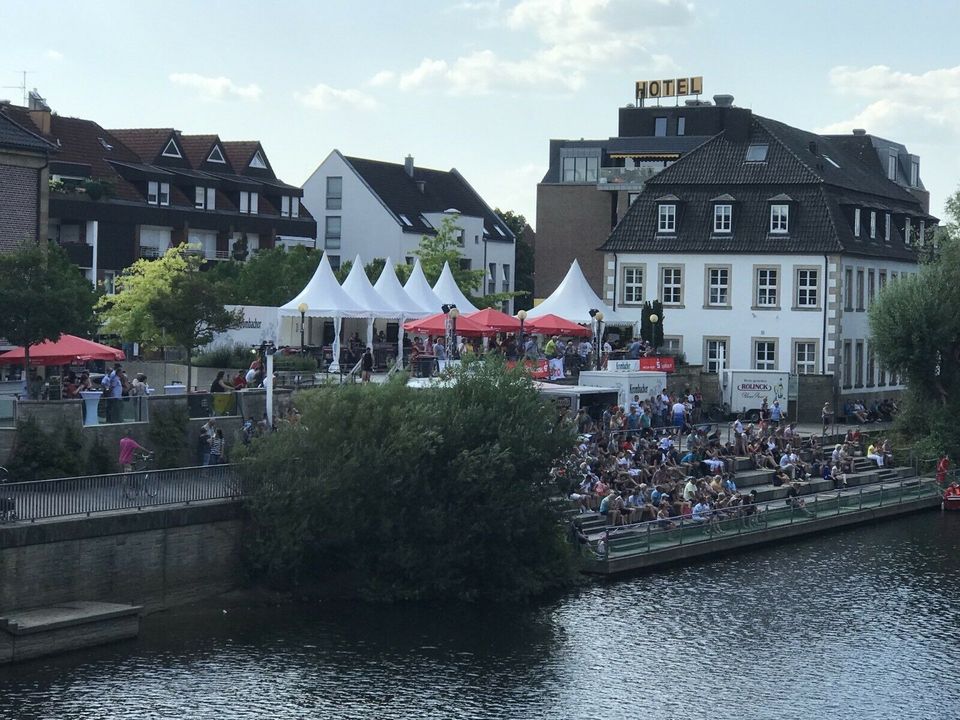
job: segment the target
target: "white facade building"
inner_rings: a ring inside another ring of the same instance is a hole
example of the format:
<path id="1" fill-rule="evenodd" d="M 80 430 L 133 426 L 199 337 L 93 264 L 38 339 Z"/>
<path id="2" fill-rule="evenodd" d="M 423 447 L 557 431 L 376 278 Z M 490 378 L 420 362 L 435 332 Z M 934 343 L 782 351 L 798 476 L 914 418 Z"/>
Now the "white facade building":
<path id="1" fill-rule="evenodd" d="M 303 185 L 303 203 L 316 219 L 318 230 L 317 247 L 325 249 L 334 267 L 359 254 L 365 262 L 388 257 L 412 265 L 422 236 L 434 234 L 446 217 L 455 218 L 464 257 L 463 264 L 471 270 L 485 270 L 483 288 L 476 295 L 514 291 L 515 237 L 457 170 L 441 171 L 416 167 L 409 156 L 403 165 L 344 156 L 334 149 Z M 503 310 L 512 313 L 512 302 Z"/>

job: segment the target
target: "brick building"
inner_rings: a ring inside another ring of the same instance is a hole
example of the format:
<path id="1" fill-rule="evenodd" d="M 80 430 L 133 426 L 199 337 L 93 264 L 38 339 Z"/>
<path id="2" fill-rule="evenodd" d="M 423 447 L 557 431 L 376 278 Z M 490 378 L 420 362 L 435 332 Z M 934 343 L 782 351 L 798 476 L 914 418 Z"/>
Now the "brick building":
<path id="1" fill-rule="evenodd" d="M 11 249 L 25 240 L 36 240 L 47 235 L 48 191 L 48 166 L 50 153 L 56 150 L 55 146 L 27 128 L 22 127 L 0 113 L 0 252 Z"/>

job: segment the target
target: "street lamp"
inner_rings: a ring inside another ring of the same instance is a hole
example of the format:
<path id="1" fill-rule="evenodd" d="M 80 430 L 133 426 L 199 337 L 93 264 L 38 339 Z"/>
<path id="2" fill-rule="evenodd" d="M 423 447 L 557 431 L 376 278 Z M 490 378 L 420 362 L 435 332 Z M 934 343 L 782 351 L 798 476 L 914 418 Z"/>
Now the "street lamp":
<path id="1" fill-rule="evenodd" d="M 602 324 L 604 316 L 602 311 L 598 311 L 593 315 L 597 325 L 596 350 L 596 367 L 599 371 L 601 362 L 601 352 L 603 332 L 602 329 Z"/>
<path id="2" fill-rule="evenodd" d="M 654 353 L 658 355 L 657 328 L 657 324 L 660 319 L 656 313 L 652 313 L 649 317 L 649 320 L 651 324 L 651 338 L 654 349 Z"/>
<path id="3" fill-rule="evenodd" d="M 525 355 L 524 334 L 524 324 L 527 316 L 527 312 L 521 308 L 516 314 L 517 319 L 520 321 L 519 344 L 519 356 L 522 361 Z"/>
<path id="4" fill-rule="evenodd" d="M 302 356 L 305 350 L 304 335 L 305 327 L 305 314 L 308 309 L 308 305 L 304 302 L 299 304 L 297 308 L 301 315 L 300 338 L 300 352 Z"/>
<path id="5" fill-rule="evenodd" d="M 455 359 L 460 359 L 457 352 L 456 333 L 456 322 L 459 315 L 459 311 L 455 305 L 450 305 L 449 316 L 451 320 L 451 342 L 453 349 L 452 357 Z"/>

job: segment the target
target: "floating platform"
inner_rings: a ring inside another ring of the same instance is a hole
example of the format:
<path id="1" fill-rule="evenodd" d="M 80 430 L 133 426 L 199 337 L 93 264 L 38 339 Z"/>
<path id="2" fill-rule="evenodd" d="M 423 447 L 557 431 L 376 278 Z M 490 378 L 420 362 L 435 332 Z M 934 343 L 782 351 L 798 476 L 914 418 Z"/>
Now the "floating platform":
<path id="1" fill-rule="evenodd" d="M 53 606 L 10 611 L 0 616 L 0 664 L 18 662 L 137 637 L 140 629 L 141 606 L 87 601 L 76 601 Z"/>

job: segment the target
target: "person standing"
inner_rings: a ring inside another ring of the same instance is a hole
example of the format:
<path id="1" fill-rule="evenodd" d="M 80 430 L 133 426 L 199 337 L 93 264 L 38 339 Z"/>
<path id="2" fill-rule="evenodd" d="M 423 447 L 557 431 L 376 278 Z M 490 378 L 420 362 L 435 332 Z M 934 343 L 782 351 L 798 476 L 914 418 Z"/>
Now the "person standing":
<path id="1" fill-rule="evenodd" d="M 370 382 L 373 370 L 373 357 L 372 348 L 368 346 L 365 349 L 361 359 L 361 372 L 362 382 L 366 383 Z"/>
<path id="2" fill-rule="evenodd" d="M 829 401 L 828 401 L 823 404 L 821 411 L 821 416 L 823 429 L 823 433 L 825 435 L 831 423 L 833 412 L 832 407 Z"/>
<path id="3" fill-rule="evenodd" d="M 122 370 L 122 366 L 117 362 L 111 372 L 104 376 L 102 382 L 107 400 L 107 404 L 106 419 L 108 423 L 112 423 L 119 422 L 121 413 L 121 406 L 123 389 Z"/>
<path id="4" fill-rule="evenodd" d="M 124 434 L 119 443 L 119 454 L 118 461 L 123 473 L 131 472 L 133 468 L 133 462 L 136 451 L 139 450 L 145 453 L 148 452 L 144 447 L 140 445 L 131 437 L 128 429 Z"/>
<path id="5" fill-rule="evenodd" d="M 941 454 L 936 467 L 936 481 L 939 486 L 943 488 L 946 484 L 946 481 L 950 466 L 950 462 L 946 453 L 941 453 Z"/>
<path id="6" fill-rule="evenodd" d="M 225 442 L 222 429 L 217 428 L 210 442 L 210 450 L 207 465 L 216 465 L 225 462 Z"/>

